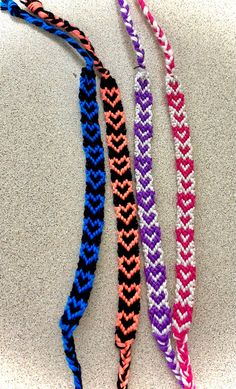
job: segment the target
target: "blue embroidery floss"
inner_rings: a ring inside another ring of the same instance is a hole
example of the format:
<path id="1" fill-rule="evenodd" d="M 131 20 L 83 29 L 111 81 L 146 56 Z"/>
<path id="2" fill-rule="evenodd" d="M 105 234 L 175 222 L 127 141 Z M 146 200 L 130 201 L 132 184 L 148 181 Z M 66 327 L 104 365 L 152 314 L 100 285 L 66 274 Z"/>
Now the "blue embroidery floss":
<path id="1" fill-rule="evenodd" d="M 77 359 L 73 334 L 79 323 L 87 307 L 95 276 L 96 265 L 99 258 L 99 252 L 104 223 L 105 184 L 106 178 L 105 174 L 104 153 L 98 117 L 98 105 L 96 99 L 96 83 L 95 74 L 93 68 L 93 61 L 87 52 L 74 40 L 65 33 L 20 9 L 14 1 L 9 0 L 0 3 L 1 10 L 6 10 L 13 16 L 18 17 L 42 29 L 63 39 L 73 47 L 86 60 L 86 66 L 82 70 L 80 78 L 79 99 L 83 140 L 83 144 L 86 160 L 86 187 L 84 209 L 83 229 L 79 256 L 79 260 L 75 274 L 73 285 L 60 321 L 60 326 L 62 333 L 63 345 L 68 365 L 72 372 L 74 377 L 74 384 L 76 389 L 82 389 L 81 367 Z"/>
<path id="2" fill-rule="evenodd" d="M 87 306 L 90 293 L 92 289 L 95 276 L 96 265 L 98 258 L 102 232 L 104 223 L 104 201 L 105 185 L 104 156 L 98 119 L 98 106 L 96 100 L 96 89 L 95 74 L 92 68 L 83 68 L 81 73 L 79 97 L 80 101 L 81 118 L 83 137 L 83 144 L 86 157 L 86 187 L 83 232 L 80 250 L 79 261 L 70 295 L 68 298 L 64 313 L 61 319 L 60 324 L 67 362 L 74 375 L 74 383 L 76 389 L 82 388 L 81 369 L 76 356 L 73 332 L 77 328 Z"/>

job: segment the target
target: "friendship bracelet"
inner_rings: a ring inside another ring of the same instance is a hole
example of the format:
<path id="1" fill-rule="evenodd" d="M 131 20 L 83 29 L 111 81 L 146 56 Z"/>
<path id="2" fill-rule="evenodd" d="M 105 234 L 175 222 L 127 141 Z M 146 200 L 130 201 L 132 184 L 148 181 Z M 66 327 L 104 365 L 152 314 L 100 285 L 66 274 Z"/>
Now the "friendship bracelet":
<path id="1" fill-rule="evenodd" d="M 91 43 L 84 33 L 72 24 L 55 15 L 51 12 L 44 10 L 42 3 L 40 1 L 28 0 L 23 2 L 31 12 L 53 25 L 57 26 L 79 39 L 82 44 L 94 60 L 94 65 L 101 75 L 101 96 L 103 103 L 106 126 L 107 139 L 110 170 L 113 194 L 113 201 L 116 213 L 118 234 L 118 259 L 119 263 L 118 274 L 118 291 L 119 297 L 118 310 L 118 314 L 116 326 L 116 345 L 120 351 L 120 362 L 117 386 L 118 389 L 126 389 L 128 385 L 129 373 L 131 361 L 131 347 L 134 342 L 139 320 L 140 302 L 140 263 L 138 241 L 138 227 L 136 215 L 136 206 L 133 192 L 131 166 L 127 141 L 125 117 L 119 89 L 115 80 L 104 66 L 97 56 Z"/>
<path id="2" fill-rule="evenodd" d="M 192 316 L 196 278 L 195 248 L 194 241 L 194 219 L 195 197 L 194 163 L 192 155 L 192 149 L 189 126 L 187 122 L 187 116 L 185 106 L 185 97 L 180 84 L 175 74 L 175 68 L 173 52 L 170 44 L 163 30 L 157 23 L 150 11 L 144 0 L 137 0 L 140 7 L 152 28 L 165 57 L 166 77 L 166 93 L 172 130 L 175 146 L 177 178 L 177 215 L 176 230 L 177 252 L 176 275 L 176 293 L 172 317 L 172 329 L 177 347 L 177 355 L 179 362 L 182 379 L 185 388 L 195 388 L 193 376 L 187 344 L 188 336 L 192 320 Z"/>
<path id="3" fill-rule="evenodd" d="M 2 10 L 8 10 L 11 15 L 22 19 L 64 39 L 82 55 L 86 62 L 86 67 L 82 69 L 79 91 L 84 150 L 86 155 L 86 188 L 83 233 L 80 251 L 80 258 L 73 285 L 65 310 L 60 322 L 67 361 L 74 375 L 75 388 L 82 388 L 81 369 L 76 356 L 73 334 L 88 304 L 88 300 L 92 287 L 103 227 L 105 182 L 104 157 L 98 121 L 98 107 L 96 101 L 96 86 L 93 65 L 101 73 L 101 95 L 103 102 L 106 124 L 109 158 L 113 195 L 113 200 L 117 218 L 119 269 L 119 303 L 116 330 L 116 344 L 120 351 L 120 363 L 117 388 L 127 388 L 131 358 L 131 347 L 134 341 L 137 328 L 140 306 L 140 266 L 136 212 L 132 184 L 132 179 L 126 133 L 125 120 L 119 89 L 115 81 L 96 55 L 90 41 L 78 28 L 44 10 L 40 1 L 27 0 L 27 6 L 35 14 L 79 38 L 86 51 L 66 34 L 21 10 L 13 0 L 6 0 L 0 4 Z M 157 23 L 148 8 L 144 0 L 137 0 L 152 27 L 165 56 L 166 76 L 166 91 L 172 129 L 175 145 L 177 177 L 177 218 L 176 229 L 177 251 L 176 278 L 176 295 L 173 309 L 172 330 L 177 346 L 177 363 L 170 342 L 170 312 L 166 282 L 166 273 L 161 245 L 161 237 L 156 208 L 152 174 L 151 141 L 153 131 L 152 122 L 152 98 L 149 78 L 145 68 L 144 53 L 130 17 L 128 4 L 122 0 L 118 0 L 127 30 L 131 37 L 136 54 L 139 70 L 135 79 L 136 117 L 135 122 L 135 171 L 137 186 L 137 198 L 142 241 L 145 259 L 145 271 L 149 301 L 149 314 L 154 335 L 167 360 L 169 366 L 183 388 L 195 388 L 188 349 L 187 339 L 191 324 L 196 276 L 194 237 L 194 218 L 195 196 L 194 166 L 190 134 L 185 107 L 185 98 L 178 80 L 174 73 L 175 67 L 172 49 L 163 30 Z"/>
<path id="4" fill-rule="evenodd" d="M 152 333 L 170 368 L 180 385 L 182 387 L 182 382 L 180 374 L 179 363 L 176 361 L 175 352 L 171 344 L 171 312 L 168 300 L 168 295 L 166 273 L 166 269 L 163 258 L 163 252 L 161 242 L 161 232 L 158 220 L 158 215 L 155 200 L 156 196 L 153 183 L 152 167 L 151 142 L 153 134 L 152 116 L 153 98 L 150 88 L 150 83 L 149 76 L 146 70 L 145 61 L 145 55 L 131 17 L 129 5 L 126 0 L 118 0 L 121 16 L 125 25 L 127 32 L 131 38 L 137 61 L 139 68 L 135 78 L 135 91 L 136 113 L 134 127 L 135 149 L 135 158 L 134 162 L 136 182 L 136 192 L 141 240 L 145 261 L 145 273 L 147 288 L 149 311 L 149 316 L 152 327 Z"/>
<path id="5" fill-rule="evenodd" d="M 60 37 L 65 40 L 71 45 L 85 58 L 87 66 L 82 69 L 80 80 L 80 86 L 79 95 L 83 141 L 83 146 L 86 158 L 86 188 L 84 210 L 83 230 L 80 248 L 79 260 L 72 289 L 60 324 L 62 330 L 63 342 L 68 364 L 73 372 L 74 378 L 75 388 L 78 389 L 82 388 L 81 375 L 81 368 L 76 356 L 73 333 L 84 313 L 87 307 L 95 276 L 96 264 L 98 260 L 99 251 L 104 222 L 105 180 L 104 152 L 101 137 L 101 133 L 98 121 L 98 106 L 96 100 L 96 87 L 95 74 L 93 68 L 93 61 L 89 56 L 74 40 L 67 36 L 64 32 L 60 31 L 20 9 L 12 0 L 7 0 L 0 4 L 2 10 L 8 10 L 11 15 L 23 19 L 32 24 Z"/>

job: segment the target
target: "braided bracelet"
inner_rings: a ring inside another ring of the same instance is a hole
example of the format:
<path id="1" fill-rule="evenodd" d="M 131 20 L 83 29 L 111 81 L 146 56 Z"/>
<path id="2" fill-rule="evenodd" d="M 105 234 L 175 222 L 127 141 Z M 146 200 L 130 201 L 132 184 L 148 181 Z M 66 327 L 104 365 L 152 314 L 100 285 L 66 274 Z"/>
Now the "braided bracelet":
<path id="1" fill-rule="evenodd" d="M 83 230 L 80 248 L 79 260 L 72 289 L 68 299 L 64 314 L 61 320 L 61 324 L 64 346 L 68 363 L 74 374 L 74 381 L 76 389 L 82 388 L 81 377 L 81 367 L 77 360 L 73 336 L 74 329 L 76 328 L 88 305 L 89 296 L 92 289 L 95 276 L 96 264 L 98 260 L 99 251 L 104 222 L 105 178 L 104 153 L 100 129 L 98 121 L 98 106 L 96 100 L 96 87 L 95 74 L 93 68 L 93 61 L 87 53 L 76 42 L 63 32 L 47 25 L 46 23 L 22 10 L 11 0 L 6 0 L 1 5 L 1 9 L 8 10 L 11 15 L 25 20 L 30 23 L 62 38 L 75 48 L 86 60 L 86 66 L 81 71 L 79 96 L 83 139 L 83 145 L 86 158 L 86 188 L 84 210 Z"/>
<path id="2" fill-rule="evenodd" d="M 165 57 L 166 77 L 166 93 L 172 130 L 175 146 L 177 177 L 177 217 L 176 230 L 177 252 L 176 275 L 176 293 L 172 318 L 172 329 L 177 347 L 177 355 L 179 362 L 181 375 L 184 388 L 195 388 L 188 348 L 187 340 L 192 320 L 192 316 L 196 278 L 195 250 L 194 241 L 194 218 L 195 196 L 194 162 L 192 155 L 192 148 L 190 136 L 190 130 L 187 120 L 187 116 L 185 108 L 185 98 L 180 84 L 175 74 L 175 67 L 173 53 L 171 46 L 163 30 L 157 23 L 150 11 L 144 0 L 137 0 L 144 14 L 152 28 Z"/>
<path id="3" fill-rule="evenodd" d="M 79 39 L 94 60 L 94 65 L 101 75 L 101 97 L 103 102 L 105 118 L 111 179 L 113 192 L 113 200 L 117 219 L 118 239 L 118 256 L 119 260 L 118 281 L 119 285 L 118 290 L 119 297 L 118 310 L 118 314 L 116 326 L 116 345 L 120 351 L 120 362 L 117 386 L 120 389 L 127 389 L 131 359 L 131 347 L 134 342 L 139 319 L 140 303 L 140 263 L 138 241 L 138 227 L 136 215 L 136 206 L 133 192 L 131 167 L 126 132 L 126 125 L 124 112 L 121 100 L 120 91 L 115 80 L 104 66 L 97 56 L 91 43 L 84 33 L 75 26 L 55 15 L 51 12 L 44 10 L 42 3 L 40 1 L 28 0 L 23 2 L 28 8 L 32 12 L 49 23 L 57 26 Z"/>
<path id="4" fill-rule="evenodd" d="M 118 0 L 121 15 L 128 33 L 131 38 L 136 56 L 137 63 L 139 68 L 135 78 L 135 86 L 136 116 L 134 126 L 135 148 L 135 165 L 136 191 L 141 239 L 142 246 L 145 260 L 145 273 L 147 288 L 149 311 L 149 316 L 152 327 L 152 332 L 166 360 L 169 367 L 179 383 L 182 387 L 179 365 L 176 359 L 174 350 L 171 344 L 171 314 L 168 297 L 166 274 L 166 268 L 163 259 L 163 252 L 161 242 L 161 232 L 158 220 L 158 215 L 155 200 L 156 195 L 153 184 L 152 168 L 151 141 L 153 134 L 152 116 L 153 98 L 150 88 L 150 83 L 149 76 L 146 70 L 145 61 L 145 55 L 131 17 L 129 6 L 126 0 Z"/>

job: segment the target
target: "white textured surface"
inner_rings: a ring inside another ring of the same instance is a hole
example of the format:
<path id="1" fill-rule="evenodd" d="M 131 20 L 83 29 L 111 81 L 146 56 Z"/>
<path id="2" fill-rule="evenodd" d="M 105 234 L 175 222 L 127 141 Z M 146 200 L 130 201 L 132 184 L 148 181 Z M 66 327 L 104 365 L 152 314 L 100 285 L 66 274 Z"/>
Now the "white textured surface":
<path id="1" fill-rule="evenodd" d="M 77 103 L 77 81 L 74 74 L 79 74 L 82 62 L 64 43 L 6 14 L 0 13 L 0 87 L 1 93 L 0 194 L 0 389 L 73 389 L 72 380 L 64 360 L 58 324 L 72 281 L 76 264 L 75 254 L 80 243 L 84 182 L 84 161 Z M 235 40 L 236 0 L 169 0 L 157 2 L 152 0 L 150 4 L 171 40 L 175 53 L 178 76 L 184 88 L 195 156 L 197 201 L 196 212 L 196 241 L 198 274 L 194 320 L 190 335 L 189 346 L 198 389 L 236 389 L 236 309 L 235 300 L 236 286 L 234 201 L 235 179 Z M 76 335 L 76 344 L 83 371 L 84 389 L 115 389 L 118 357 L 114 344 L 114 328 L 117 303 L 117 275 L 115 221 L 110 187 L 107 183 L 106 222 L 95 284 L 89 307 Z M 156 130 L 153 144 L 154 156 L 155 183 L 158 194 L 158 206 L 165 256 L 168 267 L 170 296 L 173 303 L 175 247 L 174 236 L 175 214 L 175 189 L 174 154 L 164 94 L 164 77 L 162 56 L 149 29 L 133 0 L 132 14 L 144 46 L 155 99 L 154 123 Z M 133 89 L 135 58 L 131 50 L 131 45 L 119 15 L 115 0 L 100 1 L 96 0 L 71 1 L 53 0 L 44 2 L 45 7 L 78 24 L 89 36 L 102 60 L 116 78 L 121 90 L 127 118 L 130 147 L 133 153 L 132 125 L 134 114 Z M 129 389 L 174 389 L 176 385 L 168 372 L 152 338 L 146 311 L 146 290 L 142 276 L 142 305 L 140 325 L 134 350 Z M 103 136 L 105 131 L 101 113 Z"/>

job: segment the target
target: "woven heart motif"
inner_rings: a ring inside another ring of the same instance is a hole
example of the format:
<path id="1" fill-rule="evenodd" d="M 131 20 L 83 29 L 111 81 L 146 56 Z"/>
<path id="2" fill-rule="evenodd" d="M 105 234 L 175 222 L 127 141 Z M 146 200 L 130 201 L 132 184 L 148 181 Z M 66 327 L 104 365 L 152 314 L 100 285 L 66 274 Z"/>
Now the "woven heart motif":
<path id="1" fill-rule="evenodd" d="M 143 155 L 149 151 L 150 150 L 150 146 L 148 144 L 144 144 L 144 145 L 139 143 L 138 146 L 138 148 L 141 154 Z"/>
<path id="2" fill-rule="evenodd" d="M 185 262 L 189 262 L 193 256 L 193 252 L 190 250 L 185 251 L 181 250 L 180 250 L 179 254 L 181 258 L 181 260 L 184 260 Z"/>
<path id="3" fill-rule="evenodd" d="M 190 244 L 194 239 L 194 233 L 193 229 L 187 228 L 188 229 L 180 228 L 176 230 L 176 236 L 178 241 L 183 247 L 186 250 Z"/>
<path id="4" fill-rule="evenodd" d="M 96 246 L 92 245 L 92 244 L 87 242 L 85 245 L 81 245 L 80 250 L 79 256 L 80 258 L 86 265 L 91 263 L 97 261 L 98 250 Z"/>
<path id="5" fill-rule="evenodd" d="M 156 218 L 156 214 L 150 210 L 148 214 L 148 211 L 147 213 L 143 213 L 142 217 L 146 224 L 147 223 L 149 225 L 153 223 Z"/>
<path id="6" fill-rule="evenodd" d="M 187 225 L 191 220 L 190 215 L 182 215 L 180 218 L 181 223 L 185 226 L 187 226 Z"/>
<path id="7" fill-rule="evenodd" d="M 147 79 L 144 79 L 140 77 L 137 81 L 139 85 L 141 88 L 140 90 L 139 88 L 139 92 L 144 95 L 145 99 L 146 97 L 146 95 L 144 91 L 143 93 L 143 89 L 147 87 L 149 83 Z"/>
<path id="8" fill-rule="evenodd" d="M 117 180 L 112 184 L 114 194 L 115 194 L 121 198 L 123 200 L 125 200 L 129 195 L 129 194 L 133 192 L 132 189 L 132 181 L 126 180 L 122 183 Z"/>
<path id="9" fill-rule="evenodd" d="M 173 126 L 172 128 L 173 136 L 176 138 L 183 144 L 189 139 L 190 135 L 190 130 L 188 126 L 182 125 L 184 126 L 178 127 Z"/>
<path id="10" fill-rule="evenodd" d="M 176 166 L 177 170 L 181 172 L 185 179 L 192 173 L 194 169 L 194 165 L 193 160 L 186 158 L 187 159 L 179 158 L 176 161 Z"/>
<path id="11" fill-rule="evenodd" d="M 103 154 L 103 150 L 102 147 L 98 146 L 93 148 L 91 146 L 87 146 L 89 147 L 86 147 L 86 153 L 87 159 L 89 159 L 96 167 L 99 163 L 100 162 L 104 160 Z"/>
<path id="12" fill-rule="evenodd" d="M 78 300 L 75 299 L 70 299 L 68 309 L 70 312 L 71 317 L 71 321 L 76 324 L 78 319 L 79 320 L 83 314 L 87 306 L 83 300 L 76 301 Z M 69 329 L 70 327 L 68 326 L 67 328 Z"/>
<path id="13" fill-rule="evenodd" d="M 77 280 L 77 284 L 76 286 L 78 290 L 79 293 L 86 290 L 92 289 L 93 281 L 94 277 L 91 277 L 91 273 L 88 271 L 89 272 L 85 272 L 81 269 L 76 271 Z"/>
<path id="14" fill-rule="evenodd" d="M 140 183 L 143 188 L 146 189 L 146 187 L 149 187 L 151 180 L 151 178 L 147 176 L 148 177 L 142 178 L 140 178 Z"/>
<path id="15" fill-rule="evenodd" d="M 95 172 L 92 170 L 88 170 L 87 173 L 87 177 L 86 181 L 92 185 L 95 189 L 97 189 L 101 186 L 104 185 L 105 179 L 105 173 L 100 171 Z"/>
<path id="16" fill-rule="evenodd" d="M 189 265 L 187 267 L 182 265 L 178 265 L 176 268 L 176 273 L 178 276 L 178 278 L 182 284 L 184 288 L 192 281 L 195 280 L 196 273 L 196 269 L 193 266 Z"/>
<path id="17" fill-rule="evenodd" d="M 127 139 L 124 134 L 120 134 L 117 136 L 112 133 L 111 135 L 107 136 L 107 140 L 108 146 L 112 148 L 115 152 L 120 153 L 127 144 Z"/>
<path id="18" fill-rule="evenodd" d="M 189 191 L 189 192 L 193 189 L 194 183 L 191 181 L 187 179 L 185 180 L 183 177 L 181 180 L 181 184 L 185 191 Z"/>
<path id="19" fill-rule="evenodd" d="M 136 205 L 134 204 L 129 203 L 125 206 L 120 205 L 120 206 L 115 208 L 116 213 L 117 217 L 121 220 L 127 225 L 129 225 L 130 221 L 136 216 Z"/>
<path id="20" fill-rule="evenodd" d="M 135 315 L 133 311 L 129 314 L 127 314 L 123 311 L 118 313 L 117 326 L 118 327 L 120 328 L 124 335 L 127 335 L 137 330 L 138 326 L 138 315 Z"/>
<path id="21" fill-rule="evenodd" d="M 103 223 L 99 220 L 93 220 L 89 217 L 84 219 L 84 231 L 88 234 L 90 239 L 94 239 L 95 237 L 100 235 L 102 231 L 103 227 Z"/>
<path id="22" fill-rule="evenodd" d="M 105 115 L 105 119 L 107 124 L 111 125 L 113 129 L 118 130 L 119 130 L 122 125 L 125 124 L 125 119 L 124 112 L 122 111 L 118 111 L 115 113 L 109 111 L 104 113 Z"/>
<path id="23" fill-rule="evenodd" d="M 149 210 L 155 203 L 155 195 L 154 191 L 148 190 L 146 191 L 141 191 L 137 193 L 138 203 L 139 201 L 139 206 L 145 210 L 145 211 L 149 211 Z"/>
<path id="24" fill-rule="evenodd" d="M 96 102 L 92 101 L 88 102 L 84 101 L 82 104 L 84 110 L 85 109 L 87 114 L 89 115 L 91 119 L 96 115 L 97 115 L 97 106 Z"/>
<path id="25" fill-rule="evenodd" d="M 180 153 L 184 155 L 185 156 L 188 154 L 191 149 L 190 148 L 188 144 L 185 146 L 181 146 L 180 144 L 179 149 Z"/>
<path id="26" fill-rule="evenodd" d="M 94 142 L 98 139 L 100 138 L 100 134 L 98 132 L 98 128 L 94 122 L 93 128 L 91 128 L 91 125 L 87 123 L 84 123 L 83 128 L 83 137 L 92 142 Z"/>
<path id="27" fill-rule="evenodd" d="M 119 243 L 128 251 L 133 248 L 137 243 L 138 245 L 138 231 L 133 229 L 131 229 L 131 230 L 127 232 L 124 230 L 119 231 L 118 236 L 118 243 Z"/>
<path id="28" fill-rule="evenodd" d="M 85 198 L 86 198 L 86 202 L 85 204 L 94 215 L 102 209 L 104 204 L 104 198 L 100 195 L 94 195 L 91 193 L 86 193 Z"/>
<path id="29" fill-rule="evenodd" d="M 125 302 L 129 307 L 140 298 L 140 285 L 136 285 L 135 283 L 129 286 L 124 283 L 120 285 L 119 285 L 118 289 L 119 295 L 120 298 L 125 301 Z"/>
<path id="30" fill-rule="evenodd" d="M 181 327 L 190 323 L 191 323 L 192 319 L 192 308 L 189 308 L 187 311 L 185 305 L 182 306 L 181 303 L 176 303 L 173 309 L 173 314 L 176 319 L 178 323 L 178 326 Z"/>
<path id="31" fill-rule="evenodd" d="M 184 97 L 183 93 L 180 92 L 177 94 L 172 93 L 168 95 L 168 102 L 169 106 L 173 107 L 176 111 L 180 111 L 183 108 L 184 104 Z"/>
<path id="32" fill-rule="evenodd" d="M 139 258 L 134 255 L 129 259 L 128 259 L 124 256 L 120 257 L 119 260 L 119 268 L 125 275 L 128 279 L 131 279 L 135 273 L 139 271 L 140 269 Z"/>
<path id="33" fill-rule="evenodd" d="M 154 225 L 150 227 L 146 226 L 144 226 L 141 230 L 141 236 L 144 244 L 149 248 L 152 250 L 160 243 L 160 230 L 158 226 Z"/>
<path id="34" fill-rule="evenodd" d="M 180 100 L 184 102 L 184 95 L 182 91 L 179 89 L 177 92 L 177 88 L 172 88 L 173 90 L 168 95 L 168 97 L 172 97 L 170 98 L 175 102 L 173 103 L 178 104 L 179 99 Z"/>
<path id="35" fill-rule="evenodd" d="M 172 90 L 176 93 L 179 88 L 180 90 L 180 85 L 178 81 L 176 80 L 169 80 L 168 85 L 171 89 L 174 89 Z"/>
<path id="36" fill-rule="evenodd" d="M 118 174 L 118 175 L 123 176 L 123 175 L 130 167 L 130 158 L 129 158 L 124 155 L 123 157 L 119 159 L 117 158 L 110 159 L 110 168 Z"/>
<path id="37" fill-rule="evenodd" d="M 142 123 L 135 123 L 134 132 L 135 130 L 135 136 L 143 143 L 152 138 L 152 126 L 151 126 L 147 124 L 144 126 L 140 124 Z"/>
<path id="38" fill-rule="evenodd" d="M 191 193 L 178 193 L 177 201 L 177 205 L 181 208 L 184 213 L 186 213 L 190 210 L 194 208 L 195 204 L 195 195 L 194 195 Z"/>
<path id="39" fill-rule="evenodd" d="M 145 275 L 149 278 L 150 284 L 154 286 L 155 288 L 155 284 L 157 281 L 160 286 L 166 281 L 165 279 L 165 275 L 163 274 L 163 270 L 165 273 L 165 270 L 161 264 L 156 264 L 156 266 L 150 265 L 145 268 Z"/>
<path id="40" fill-rule="evenodd" d="M 142 124 L 143 124 L 150 119 L 151 113 L 149 112 L 144 112 L 140 111 L 138 115 L 140 120 L 141 120 Z"/>
<path id="41" fill-rule="evenodd" d="M 179 289 L 179 294 L 181 297 L 183 301 L 187 299 L 190 295 L 190 291 L 187 289 L 188 290 Z"/>
<path id="42" fill-rule="evenodd" d="M 152 167 L 152 159 L 147 156 L 143 157 L 137 157 L 135 160 L 135 168 L 144 176 L 149 172 L 151 171 Z"/>
<path id="43" fill-rule="evenodd" d="M 173 117 L 179 124 L 183 124 L 186 119 L 184 113 L 181 113 L 175 112 L 173 116 Z"/>
<path id="44" fill-rule="evenodd" d="M 110 90 L 106 87 L 105 88 L 101 90 L 101 96 L 102 100 L 106 101 L 107 102 L 114 108 L 120 100 L 120 94 L 118 89 L 114 87 Z"/>
<path id="45" fill-rule="evenodd" d="M 149 309 L 149 315 L 152 319 L 152 322 L 155 327 L 157 332 L 160 336 L 165 334 L 166 330 L 166 326 L 168 325 L 170 320 L 169 319 L 165 314 L 160 315 L 159 309 L 154 305 L 150 308 Z"/>

